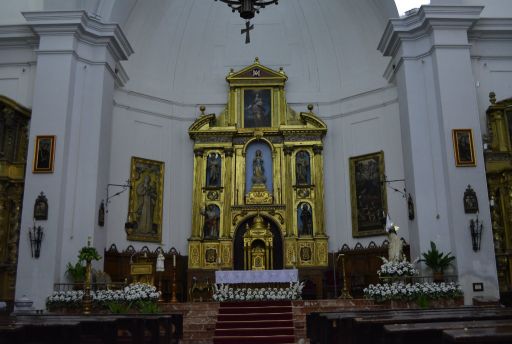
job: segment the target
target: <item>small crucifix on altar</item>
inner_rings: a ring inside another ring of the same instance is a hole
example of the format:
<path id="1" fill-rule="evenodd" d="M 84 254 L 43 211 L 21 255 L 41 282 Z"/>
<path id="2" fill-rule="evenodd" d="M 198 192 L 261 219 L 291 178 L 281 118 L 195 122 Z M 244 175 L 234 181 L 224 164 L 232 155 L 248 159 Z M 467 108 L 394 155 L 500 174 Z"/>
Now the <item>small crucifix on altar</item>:
<path id="1" fill-rule="evenodd" d="M 254 25 L 252 25 L 251 26 L 250 21 L 246 21 L 246 27 L 245 29 L 241 29 L 241 34 L 244 34 L 245 32 L 246 38 L 245 42 L 246 44 L 250 43 L 250 30 L 252 30 L 254 29 Z"/>

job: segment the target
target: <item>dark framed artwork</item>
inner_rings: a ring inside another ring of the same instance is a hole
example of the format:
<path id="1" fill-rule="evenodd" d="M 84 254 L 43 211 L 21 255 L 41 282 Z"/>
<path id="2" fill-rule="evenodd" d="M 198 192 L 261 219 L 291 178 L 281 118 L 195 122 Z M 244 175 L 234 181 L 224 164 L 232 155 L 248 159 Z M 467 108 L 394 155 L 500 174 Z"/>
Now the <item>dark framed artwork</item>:
<path id="1" fill-rule="evenodd" d="M 164 176 L 164 162 L 157 161 L 136 157 L 132 157 L 131 162 L 131 171 L 130 175 L 131 185 L 129 201 L 129 221 L 130 225 L 127 231 L 127 236 L 128 240 L 155 242 L 161 242 L 162 232 L 162 220 Z"/>
<path id="2" fill-rule="evenodd" d="M 55 135 L 43 135 L 41 136 L 36 136 L 35 143 L 34 157 L 33 164 L 33 173 L 52 173 L 54 169 L 54 161 L 55 139 Z"/>
<path id="3" fill-rule="evenodd" d="M 39 196 L 37 198 L 34 205 L 34 211 L 33 216 L 34 220 L 47 220 L 48 218 L 48 201 L 44 193 L 45 192 L 41 192 Z"/>
<path id="4" fill-rule="evenodd" d="M 350 189 L 351 195 L 352 229 L 353 237 L 360 237 L 386 234 L 383 221 L 385 221 L 384 217 L 387 212 L 387 199 L 385 186 L 382 182 L 382 177 L 385 173 L 384 156 L 384 151 L 349 158 Z"/>
<path id="5" fill-rule="evenodd" d="M 468 185 L 466 190 L 465 190 L 463 198 L 464 210 L 466 214 L 471 214 L 478 213 L 479 209 L 477 196 L 475 191 L 472 189 L 471 185 Z"/>
<path id="6" fill-rule="evenodd" d="M 476 162 L 474 148 L 472 133 L 472 129 L 452 129 L 452 136 L 454 148 L 455 162 L 457 167 L 472 167 L 476 166 Z"/>
<path id="7" fill-rule="evenodd" d="M 272 91 L 269 89 L 255 88 L 257 89 L 243 89 L 243 106 L 244 124 L 244 128 L 272 127 L 272 104 L 271 97 Z"/>

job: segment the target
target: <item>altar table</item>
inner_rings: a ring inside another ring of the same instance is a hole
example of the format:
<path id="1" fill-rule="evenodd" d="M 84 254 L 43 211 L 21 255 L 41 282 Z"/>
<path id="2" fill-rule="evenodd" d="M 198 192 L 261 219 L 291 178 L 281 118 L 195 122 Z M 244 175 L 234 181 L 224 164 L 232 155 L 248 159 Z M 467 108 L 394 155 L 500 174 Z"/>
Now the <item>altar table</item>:
<path id="1" fill-rule="evenodd" d="M 218 284 L 237 284 L 260 283 L 281 283 L 298 282 L 298 269 L 285 269 L 283 270 L 240 270 L 218 271 L 215 272 L 215 282 Z"/>

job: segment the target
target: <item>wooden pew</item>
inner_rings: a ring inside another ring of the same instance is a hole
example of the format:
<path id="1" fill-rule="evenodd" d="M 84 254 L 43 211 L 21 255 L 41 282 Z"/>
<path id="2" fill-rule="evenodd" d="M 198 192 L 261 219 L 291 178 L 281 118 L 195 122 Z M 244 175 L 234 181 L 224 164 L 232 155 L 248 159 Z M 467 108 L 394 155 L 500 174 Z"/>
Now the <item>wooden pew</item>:
<path id="1" fill-rule="evenodd" d="M 175 314 L 136 315 L 132 314 L 124 314 L 122 315 L 99 315 L 81 316 L 75 315 L 71 316 L 57 315 L 29 316 L 12 317 L 8 320 L 0 322 L 0 343 L 18 344 L 33 343 L 43 344 L 94 343 L 128 343 L 132 344 L 141 343 L 150 343 L 154 344 L 165 343 L 178 343 L 182 335 L 182 316 Z"/>
<path id="2" fill-rule="evenodd" d="M 482 327 L 461 329 L 443 330 L 443 339 L 442 343 L 446 344 L 457 343 L 508 343 L 508 344 L 512 343 L 512 325 L 506 326 Z"/>
<path id="3" fill-rule="evenodd" d="M 460 321 L 451 321 L 412 323 L 405 323 L 384 325 L 384 343 L 395 344 L 408 343 L 423 344 L 440 343 L 443 339 L 443 330 L 451 330 L 479 328 L 484 328 L 500 326 L 512 326 L 512 319 L 502 319 L 500 320 L 482 320 Z"/>
<path id="4" fill-rule="evenodd" d="M 463 321 L 502 320 L 512 319 L 512 309 L 496 307 L 458 307 L 420 310 L 422 309 L 386 310 L 382 309 L 376 310 L 350 310 L 341 312 L 321 313 L 312 316 L 310 322 L 315 320 L 316 328 L 315 333 L 308 330 L 308 337 L 312 339 L 311 343 L 347 343 L 352 344 L 381 343 L 385 342 L 384 325 L 397 324 L 434 323 Z"/>

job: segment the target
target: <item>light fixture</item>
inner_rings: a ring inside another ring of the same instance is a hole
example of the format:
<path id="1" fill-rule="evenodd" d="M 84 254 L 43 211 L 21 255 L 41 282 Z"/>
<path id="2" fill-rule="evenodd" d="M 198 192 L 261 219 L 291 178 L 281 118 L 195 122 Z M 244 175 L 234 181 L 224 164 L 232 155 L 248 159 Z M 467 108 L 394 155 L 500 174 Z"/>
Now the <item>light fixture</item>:
<path id="1" fill-rule="evenodd" d="M 470 231 L 472 242 L 473 250 L 476 252 L 480 250 L 481 243 L 481 239 L 483 227 L 483 224 L 477 217 L 476 220 L 471 219 L 470 222 Z"/>
<path id="2" fill-rule="evenodd" d="M 227 4 L 231 9 L 234 14 L 235 11 L 239 13 L 241 18 L 247 20 L 246 24 L 246 28 L 241 30 L 241 34 L 246 34 L 246 39 L 245 44 L 250 43 L 250 39 L 249 32 L 255 27 L 250 24 L 249 20 L 254 18 L 255 14 L 260 12 L 259 10 L 266 7 L 267 5 L 278 4 L 278 0 L 220 0 L 222 2 Z M 218 2 L 219 0 L 213 0 Z"/>
<path id="3" fill-rule="evenodd" d="M 33 228 L 29 228 L 29 237 L 31 249 L 31 254 L 33 258 L 39 258 L 40 254 L 41 245 L 44 234 L 42 226 L 37 226 L 34 224 Z"/>

